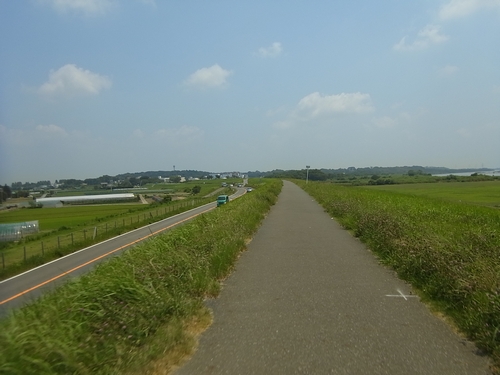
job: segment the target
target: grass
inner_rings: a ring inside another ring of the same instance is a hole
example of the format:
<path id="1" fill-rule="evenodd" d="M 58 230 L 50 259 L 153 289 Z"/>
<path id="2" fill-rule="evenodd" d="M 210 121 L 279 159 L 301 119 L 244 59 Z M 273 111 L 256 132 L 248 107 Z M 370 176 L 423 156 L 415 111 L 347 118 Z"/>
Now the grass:
<path id="1" fill-rule="evenodd" d="M 93 271 L 61 287 L 29 305 L 13 312 L 0 322 L 0 374 L 125 374 L 147 373 L 166 357 L 176 361 L 193 348 L 193 340 L 189 333 L 190 322 L 205 320 L 207 312 L 203 307 L 203 298 L 219 293 L 221 279 L 227 276 L 246 242 L 256 230 L 267 212 L 275 202 L 281 188 L 281 182 L 277 180 L 265 180 L 253 185 L 255 191 L 217 209 L 198 217 L 179 228 L 153 238 L 100 265 Z"/>
<path id="2" fill-rule="evenodd" d="M 144 205 L 139 203 L 137 204 L 115 204 L 103 205 L 81 206 L 69 206 L 58 208 L 49 207 L 40 209 L 18 209 L 0 213 L 0 224 L 5 223 L 12 223 L 39 220 L 39 227 L 41 231 L 53 231 L 63 227 L 71 228 L 88 224 L 110 217 L 115 217 L 144 209 Z"/>
<path id="3" fill-rule="evenodd" d="M 500 181 L 467 182 L 432 183 L 410 184 L 373 186 L 368 189 L 391 191 L 405 194 L 439 199 L 456 202 L 460 202 L 500 208 Z"/>
<path id="4" fill-rule="evenodd" d="M 377 254 L 382 262 L 396 270 L 400 277 L 408 281 L 419 290 L 423 298 L 451 318 L 457 327 L 493 358 L 496 373 L 500 373 L 500 211 L 492 208 L 450 201 L 456 187 L 449 185 L 448 192 L 442 190 L 445 199 L 439 199 L 368 188 L 337 186 L 331 184 L 296 181 L 347 229 L 351 231 L 364 242 Z M 469 200 L 474 202 L 483 195 L 474 190 Z M 468 194 L 460 194 L 463 199 Z"/>

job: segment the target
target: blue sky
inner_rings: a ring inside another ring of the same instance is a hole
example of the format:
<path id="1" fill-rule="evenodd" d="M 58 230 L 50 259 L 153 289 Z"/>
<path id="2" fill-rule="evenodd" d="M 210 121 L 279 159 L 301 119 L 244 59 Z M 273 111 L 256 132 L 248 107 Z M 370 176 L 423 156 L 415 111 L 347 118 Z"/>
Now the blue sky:
<path id="1" fill-rule="evenodd" d="M 418 165 L 455 168 L 500 167 L 500 0 L 281 1 L 53 0 L 0 1 L 0 183 L 94 177 L 152 170 L 193 169 L 213 172 L 316 168 Z"/>

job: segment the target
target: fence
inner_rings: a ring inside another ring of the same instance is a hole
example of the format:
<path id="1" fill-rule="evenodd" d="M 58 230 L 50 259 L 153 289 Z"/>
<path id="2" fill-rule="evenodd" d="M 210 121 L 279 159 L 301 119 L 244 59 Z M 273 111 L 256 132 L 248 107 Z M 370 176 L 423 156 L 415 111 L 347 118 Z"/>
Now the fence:
<path id="1" fill-rule="evenodd" d="M 99 240 L 105 239 L 147 224 L 161 220 L 174 214 L 208 202 L 212 200 L 198 198 L 186 200 L 177 201 L 135 214 L 129 214 L 125 217 L 114 219 L 91 226 L 80 230 L 65 234 L 57 235 L 51 235 L 43 239 L 35 241 L 26 238 L 22 241 L 16 247 L 7 249 L 1 252 L 0 259 L 0 270 L 4 270 L 11 265 L 28 262 L 35 258 L 39 261 L 33 263 L 42 263 L 39 259 L 50 258 L 54 258 L 54 254 L 61 256 L 72 252 L 89 245 Z"/>

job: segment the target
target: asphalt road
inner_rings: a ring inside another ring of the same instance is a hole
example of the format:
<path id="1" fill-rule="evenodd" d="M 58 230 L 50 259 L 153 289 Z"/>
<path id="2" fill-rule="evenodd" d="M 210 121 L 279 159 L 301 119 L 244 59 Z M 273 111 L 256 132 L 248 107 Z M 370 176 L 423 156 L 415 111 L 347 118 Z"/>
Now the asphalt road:
<path id="1" fill-rule="evenodd" d="M 216 207 L 217 203 L 213 202 L 185 212 L 121 235 L 58 259 L 17 276 L 0 282 L 0 317 L 7 315 L 9 311 L 31 302 L 44 293 L 53 289 L 72 278 L 89 271 L 97 264 L 113 256 L 117 256 L 128 248 L 152 236 L 179 225 L 195 217 Z M 245 193 L 245 189 L 241 188 L 230 198 L 235 199 Z"/>
<path id="2" fill-rule="evenodd" d="M 411 287 L 397 278 L 393 272 L 380 265 L 364 245 L 339 226 L 309 195 L 292 183 L 285 182 L 282 193 L 245 252 L 237 262 L 235 271 L 226 281 L 219 298 L 206 302 L 214 311 L 214 323 L 201 336 L 198 349 L 191 359 L 176 371 L 174 375 L 211 374 L 398 374 L 465 374 L 489 374 L 489 359 L 479 354 L 474 345 L 461 338 L 446 324 L 427 309 L 412 292 Z"/>

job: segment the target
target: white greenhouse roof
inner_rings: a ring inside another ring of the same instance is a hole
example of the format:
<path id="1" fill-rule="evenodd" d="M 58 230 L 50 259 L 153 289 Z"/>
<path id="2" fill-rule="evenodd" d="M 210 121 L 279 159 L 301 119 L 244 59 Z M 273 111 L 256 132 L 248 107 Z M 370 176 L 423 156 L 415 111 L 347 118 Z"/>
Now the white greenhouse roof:
<path id="1" fill-rule="evenodd" d="M 37 198 L 35 202 L 43 204 L 57 203 L 61 202 L 63 203 L 92 201 L 101 200 L 111 200 L 132 199 L 136 196 L 132 193 L 122 193 L 120 194 L 109 194 L 93 195 L 71 196 L 66 196 L 43 198 Z"/>

